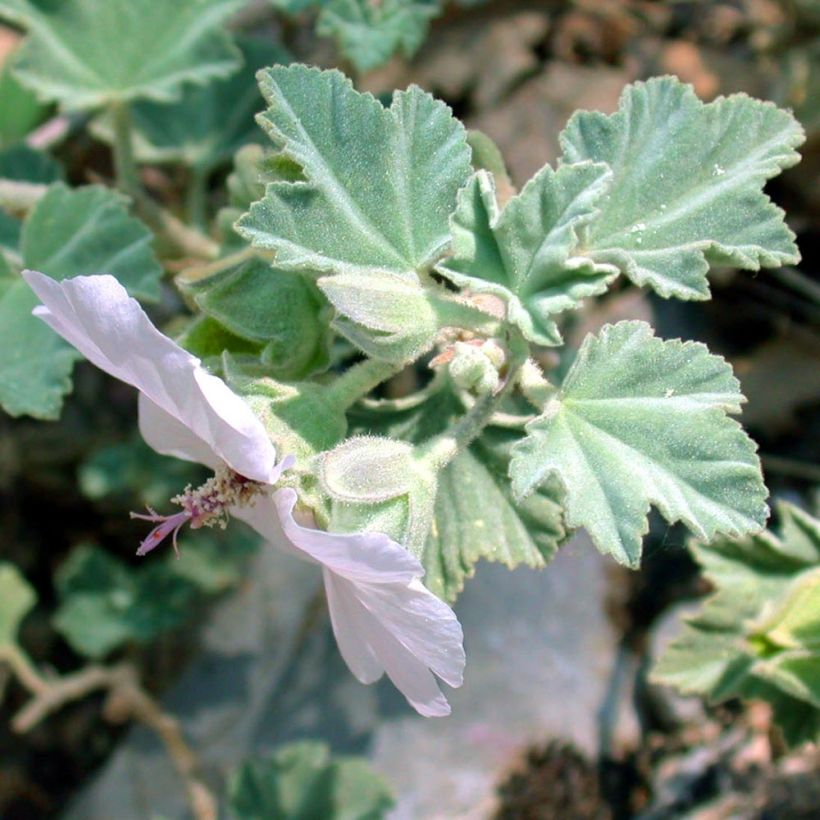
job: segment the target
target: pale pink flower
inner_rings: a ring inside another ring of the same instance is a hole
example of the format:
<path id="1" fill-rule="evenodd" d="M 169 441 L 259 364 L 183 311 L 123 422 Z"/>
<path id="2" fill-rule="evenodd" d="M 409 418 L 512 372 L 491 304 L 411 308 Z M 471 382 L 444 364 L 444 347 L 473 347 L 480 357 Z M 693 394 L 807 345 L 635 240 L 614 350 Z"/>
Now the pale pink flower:
<path id="1" fill-rule="evenodd" d="M 451 710 L 433 675 L 456 687 L 461 685 L 465 661 L 462 631 L 454 612 L 421 584 L 423 568 L 416 558 L 384 534 L 366 532 L 349 534 L 330 533 L 315 528 L 308 512 L 301 514 L 308 524 L 295 518 L 297 495 L 291 488 L 272 489 L 293 459 L 276 460 L 276 452 L 264 427 L 247 404 L 220 379 L 204 370 L 199 360 L 158 331 L 138 304 L 112 276 L 77 277 L 59 282 L 36 271 L 24 271 L 24 277 L 43 303 L 33 312 L 103 370 L 139 389 L 139 427 L 147 443 L 158 452 L 205 464 L 215 470 L 217 475 L 197 491 L 188 491 L 177 499 L 184 509 L 174 516 L 144 515 L 158 524 L 139 547 L 142 555 L 186 523 L 199 527 L 215 516 L 232 515 L 246 521 L 281 550 L 321 566 L 333 629 L 342 655 L 356 678 L 369 684 L 386 674 L 422 716 L 445 716 Z"/>

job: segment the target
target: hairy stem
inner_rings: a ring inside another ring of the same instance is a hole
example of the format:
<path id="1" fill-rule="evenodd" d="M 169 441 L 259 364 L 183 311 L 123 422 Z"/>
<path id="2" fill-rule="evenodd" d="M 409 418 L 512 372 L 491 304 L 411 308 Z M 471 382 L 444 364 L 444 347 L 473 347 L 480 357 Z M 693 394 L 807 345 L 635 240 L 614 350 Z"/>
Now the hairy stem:
<path id="1" fill-rule="evenodd" d="M 139 214 L 157 234 L 161 235 L 172 245 L 185 255 L 201 259 L 216 259 L 219 253 L 219 244 L 208 236 L 190 227 L 158 204 L 150 196 L 138 190 L 135 197 Z"/>
<path id="2" fill-rule="evenodd" d="M 496 392 L 482 397 L 449 429 L 421 445 L 417 452 L 419 459 L 425 461 L 432 469 L 441 470 L 478 437 L 497 412 L 507 394 L 515 387 L 518 373 L 526 361 L 528 354 L 528 346 L 526 341 L 517 330 L 511 331 L 508 343 L 508 356 L 507 367 L 503 382 Z"/>
<path id="3" fill-rule="evenodd" d="M 186 742 L 178 722 L 174 717 L 164 712 L 160 706 L 141 686 L 136 669 L 127 663 L 111 667 L 92 665 L 71 674 L 53 678 L 44 677 L 15 645 L 0 647 L 0 661 L 5 661 L 17 679 L 31 694 L 33 698 L 13 717 L 12 726 L 17 733 L 27 733 L 42 720 L 65 705 L 97 691 L 107 691 L 108 695 L 104 709 L 105 716 L 114 723 L 130 718 L 136 719 L 155 731 L 163 743 L 185 787 L 189 805 L 196 820 L 217 820 L 217 801 L 199 774 L 201 765 L 196 754 Z"/>
<path id="4" fill-rule="evenodd" d="M 110 109 L 113 123 L 113 155 L 117 185 L 119 189 L 134 199 L 140 188 L 139 179 L 133 149 L 131 113 L 127 103 L 121 102 L 112 104 Z"/>
<path id="5" fill-rule="evenodd" d="M 343 409 L 347 409 L 360 399 L 364 397 L 377 386 L 402 370 L 404 365 L 373 359 L 369 359 L 352 366 L 329 386 L 329 400 Z"/>

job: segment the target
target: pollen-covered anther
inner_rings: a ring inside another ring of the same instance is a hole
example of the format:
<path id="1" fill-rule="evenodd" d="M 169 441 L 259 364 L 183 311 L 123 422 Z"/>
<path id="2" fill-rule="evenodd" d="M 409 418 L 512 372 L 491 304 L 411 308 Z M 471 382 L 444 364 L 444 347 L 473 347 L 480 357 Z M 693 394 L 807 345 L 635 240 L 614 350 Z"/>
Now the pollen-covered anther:
<path id="1" fill-rule="evenodd" d="M 187 523 L 194 529 L 217 526 L 222 529 L 226 527 L 230 517 L 229 512 L 231 508 L 245 506 L 252 502 L 264 489 L 266 485 L 246 478 L 224 465 L 217 469 L 214 475 L 198 488 L 192 489 L 190 485 L 180 494 L 170 500 L 183 508 L 181 512 L 168 516 L 159 515 L 149 508 L 149 514 L 131 513 L 131 517 L 153 522 L 157 524 L 139 546 L 137 555 L 142 556 L 154 549 L 171 533 L 174 551 L 178 554 L 177 536 L 180 529 Z"/>

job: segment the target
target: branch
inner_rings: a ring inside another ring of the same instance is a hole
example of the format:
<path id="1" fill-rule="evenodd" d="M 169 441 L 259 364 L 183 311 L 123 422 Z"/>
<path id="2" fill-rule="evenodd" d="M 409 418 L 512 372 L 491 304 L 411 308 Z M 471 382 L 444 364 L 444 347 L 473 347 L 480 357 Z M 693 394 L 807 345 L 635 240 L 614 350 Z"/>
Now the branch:
<path id="1" fill-rule="evenodd" d="M 163 711 L 160 705 L 141 686 L 136 669 L 130 664 L 125 663 L 110 667 L 94 665 L 61 677 L 49 678 L 41 675 L 21 652 L 14 647 L 4 647 L 0 659 L 6 661 L 21 684 L 32 693 L 32 699 L 13 717 L 12 728 L 19 733 L 26 733 L 48 716 L 65 705 L 100 690 L 108 692 L 103 714 L 111 722 L 120 722 L 133 718 L 154 730 L 161 740 L 185 786 L 190 807 L 196 820 L 217 820 L 217 801 L 200 776 L 201 765 L 198 757 L 185 740 L 178 722 L 174 717 Z"/>

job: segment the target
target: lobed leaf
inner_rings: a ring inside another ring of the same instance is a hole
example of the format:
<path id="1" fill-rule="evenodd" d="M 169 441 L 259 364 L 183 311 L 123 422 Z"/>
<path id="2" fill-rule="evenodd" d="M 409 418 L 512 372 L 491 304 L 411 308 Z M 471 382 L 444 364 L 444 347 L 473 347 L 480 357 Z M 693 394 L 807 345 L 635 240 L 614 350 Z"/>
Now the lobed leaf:
<path id="1" fill-rule="evenodd" d="M 244 0 L 107 0 L 72 0 L 66 3 L 47 0 L 0 0 L 0 16 L 22 25 L 29 33 L 14 62 L 16 75 L 45 101 L 57 101 L 63 109 L 92 109 L 136 99 L 171 100 L 178 98 L 184 83 L 205 83 L 215 77 L 225 77 L 239 66 L 239 56 L 228 34 L 219 26 L 224 19 L 243 4 Z"/>
<path id="2" fill-rule="evenodd" d="M 784 223 L 783 214 L 762 192 L 765 181 L 800 161 L 795 149 L 805 140 L 802 128 L 789 112 L 739 93 L 704 105 L 691 88 L 672 77 L 661 77 L 626 87 L 617 113 L 610 116 L 591 112 L 576 112 L 561 135 L 564 162 L 573 163 L 589 160 L 608 163 L 614 173 L 610 190 L 600 203 L 600 214 L 582 236 L 582 252 L 596 263 L 614 265 L 637 284 L 650 286 L 662 296 L 689 299 L 709 299 L 707 273 L 711 263 L 753 270 L 800 261 L 793 234 Z"/>
<path id="3" fill-rule="evenodd" d="M 348 756 L 332 756 L 326 744 L 313 741 L 302 741 L 281 746 L 271 756 L 248 760 L 234 773 L 229 785 L 229 805 L 234 816 L 241 820 L 258 820 L 262 818 L 287 818 L 291 820 L 311 820 L 318 817 L 327 820 L 379 820 L 385 817 L 394 803 L 386 783 L 370 767 L 364 759 Z"/>
<path id="4" fill-rule="evenodd" d="M 426 36 L 430 21 L 441 13 L 441 0 L 385 0 L 375 3 L 370 0 L 330 0 L 324 4 L 318 19 L 317 31 L 321 35 L 334 37 L 342 53 L 360 71 L 365 72 L 374 69 L 387 62 L 395 52 L 400 51 L 409 59 L 417 51 Z"/>
<path id="5" fill-rule="evenodd" d="M 603 292 L 616 274 L 610 266 L 595 266 L 589 259 L 573 257 L 578 231 L 597 215 L 597 203 L 606 190 L 611 176 L 607 166 L 600 163 L 583 163 L 576 165 L 564 165 L 555 172 L 547 165 L 528 182 L 520 194 L 509 199 L 502 211 L 498 208 L 492 174 L 480 170 L 459 193 L 457 207 L 451 219 L 454 255 L 437 269 L 458 285 L 474 291 L 495 294 L 506 302 L 508 319 L 519 326 L 529 341 L 544 345 L 560 345 L 561 337 L 551 315 L 577 307 L 582 298 Z"/>
<path id="6" fill-rule="evenodd" d="M 269 183 L 264 198 L 239 220 L 237 230 L 255 246 L 277 252 L 277 264 L 285 269 L 367 274 L 374 269 L 402 275 L 428 270 L 446 249 L 450 240 L 448 220 L 456 202 L 456 193 L 470 174 L 470 152 L 464 130 L 447 106 L 415 87 L 396 93 L 388 110 L 371 95 L 358 93 L 341 73 L 298 66 L 272 68 L 260 74 L 260 87 L 270 107 L 260 117 L 260 123 L 285 156 L 300 165 L 306 181 Z"/>
<path id="7" fill-rule="evenodd" d="M 17 644 L 17 633 L 21 622 L 36 603 L 37 597 L 35 591 L 12 563 L 0 563 L 0 647 Z"/>
<path id="8" fill-rule="evenodd" d="M 700 344 L 658 340 L 644 322 L 623 322 L 604 327 L 597 337 L 588 335 L 557 396 L 548 402 L 543 414 L 527 425 L 527 437 L 514 446 L 510 472 L 515 497 L 522 499 L 554 474 L 566 488 L 566 517 L 569 527 L 585 527 L 598 547 L 628 566 L 638 566 L 650 505 L 654 503 L 669 522 L 681 520 L 704 541 L 719 533 L 738 535 L 763 528 L 767 515 L 766 494 L 754 445 L 737 422 L 725 415 L 738 412 L 743 398 L 729 365 Z"/>
<path id="9" fill-rule="evenodd" d="M 179 100 L 171 103 L 142 100 L 131 106 L 135 154 L 139 160 L 151 163 L 182 163 L 206 173 L 225 163 L 244 145 L 262 140 L 263 135 L 253 119 L 260 106 L 261 99 L 255 79 L 256 72 L 264 66 L 290 62 L 290 55 L 281 47 L 264 39 L 243 37 L 236 40 L 244 60 L 241 68 L 226 77 L 214 77 L 206 85 L 185 85 Z M 109 142 L 114 138 L 109 116 L 104 115 L 92 123 L 92 132 Z"/>
<path id="10" fill-rule="evenodd" d="M 162 270 L 151 249 L 152 235 L 141 222 L 128 214 L 124 197 L 97 185 L 73 190 L 58 182 L 41 198 L 23 225 L 19 248 L 23 266 L 39 270 L 59 280 L 79 275 L 106 273 L 116 276 L 134 296 L 155 300 L 159 295 L 159 282 Z M 0 276 L 5 283 L 0 289 L 0 405 L 11 415 L 27 414 L 43 420 L 59 417 L 63 396 L 71 390 L 70 373 L 80 354 L 30 313 L 39 301 L 21 278 L 8 271 Z"/>
<path id="11" fill-rule="evenodd" d="M 679 637 L 672 643 L 653 668 L 652 675 L 658 682 L 703 695 L 712 703 L 735 697 L 763 699 L 772 704 L 775 720 L 791 745 L 820 739 L 820 651 L 820 587 L 817 580 L 820 563 L 820 521 L 788 503 L 778 504 L 781 532 L 780 537 L 769 531 L 735 541 L 722 539 L 712 544 L 692 544 L 692 550 L 715 590 L 695 617 L 686 622 Z"/>

